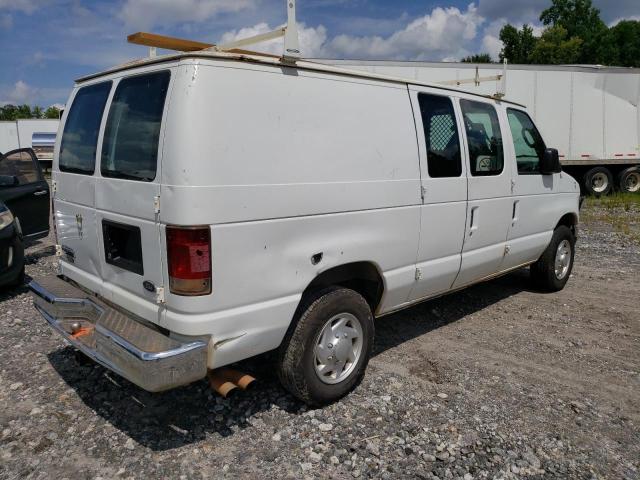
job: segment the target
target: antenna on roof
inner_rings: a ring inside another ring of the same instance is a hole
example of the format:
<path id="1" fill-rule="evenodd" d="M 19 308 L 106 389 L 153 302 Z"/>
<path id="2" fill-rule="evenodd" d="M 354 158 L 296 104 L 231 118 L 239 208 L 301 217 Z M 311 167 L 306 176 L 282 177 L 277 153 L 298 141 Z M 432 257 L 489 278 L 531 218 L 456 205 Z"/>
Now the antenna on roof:
<path id="1" fill-rule="evenodd" d="M 283 37 L 284 45 L 283 60 L 294 63 L 302 57 L 299 44 L 299 37 L 296 19 L 296 0 L 286 0 L 287 14 L 288 19 L 286 26 L 270 32 L 220 45 L 214 45 L 176 38 L 141 32 L 136 33 L 128 36 L 128 42 L 150 47 L 149 56 L 155 57 L 157 48 L 161 48 L 179 51 L 199 51 L 203 50 L 222 51 L 250 54 L 267 55 L 241 49 L 243 47 Z"/>

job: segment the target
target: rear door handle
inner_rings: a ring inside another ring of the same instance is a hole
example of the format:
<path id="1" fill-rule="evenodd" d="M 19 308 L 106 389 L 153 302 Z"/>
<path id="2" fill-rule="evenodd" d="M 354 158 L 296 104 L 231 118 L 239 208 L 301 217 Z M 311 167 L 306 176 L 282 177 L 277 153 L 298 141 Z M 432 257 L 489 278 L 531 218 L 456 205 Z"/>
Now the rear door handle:
<path id="1" fill-rule="evenodd" d="M 42 191 L 38 191 L 34 193 L 34 196 L 41 196 L 46 194 L 49 192 L 46 190 L 40 190 Z"/>

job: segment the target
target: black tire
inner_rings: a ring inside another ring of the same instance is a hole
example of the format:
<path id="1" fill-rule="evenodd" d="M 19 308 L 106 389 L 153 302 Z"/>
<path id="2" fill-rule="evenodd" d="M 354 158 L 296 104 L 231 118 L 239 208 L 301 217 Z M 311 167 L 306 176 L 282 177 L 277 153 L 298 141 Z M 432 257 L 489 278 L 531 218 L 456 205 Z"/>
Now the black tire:
<path id="1" fill-rule="evenodd" d="M 608 194 L 612 191 L 614 183 L 613 175 L 610 170 L 604 167 L 596 167 L 586 172 L 583 179 L 583 185 L 587 193 L 596 197 L 609 195 Z"/>
<path id="2" fill-rule="evenodd" d="M 25 269 L 24 264 L 20 272 L 16 278 L 8 285 L 13 288 L 22 286 L 25 282 Z"/>
<path id="3" fill-rule="evenodd" d="M 619 173 L 617 179 L 617 186 L 620 192 L 627 193 L 636 193 L 640 192 L 640 167 L 634 166 L 636 167 L 631 167 L 624 170 Z"/>
<path id="4" fill-rule="evenodd" d="M 374 339 L 374 320 L 370 307 L 362 296 L 353 290 L 342 288 L 321 291 L 303 301 L 295 320 L 280 348 L 278 356 L 278 373 L 282 385 L 296 397 L 311 406 L 323 406 L 339 400 L 355 388 L 362 379 L 372 351 Z M 362 329 L 362 347 L 360 355 L 350 373 L 340 383 L 328 384 L 322 381 L 316 370 L 316 361 L 315 350 L 318 337 L 329 320 L 339 314 L 350 314 L 358 320 Z"/>
<path id="5" fill-rule="evenodd" d="M 549 245 L 538 261 L 530 267 L 531 278 L 536 286 L 540 289 L 547 292 L 556 292 L 563 289 L 571 276 L 575 257 L 575 237 L 571 230 L 566 226 L 562 225 L 555 230 L 551 241 Z M 566 241 L 570 247 L 570 252 L 568 269 L 560 277 L 556 272 L 556 255 L 561 244 Z"/>

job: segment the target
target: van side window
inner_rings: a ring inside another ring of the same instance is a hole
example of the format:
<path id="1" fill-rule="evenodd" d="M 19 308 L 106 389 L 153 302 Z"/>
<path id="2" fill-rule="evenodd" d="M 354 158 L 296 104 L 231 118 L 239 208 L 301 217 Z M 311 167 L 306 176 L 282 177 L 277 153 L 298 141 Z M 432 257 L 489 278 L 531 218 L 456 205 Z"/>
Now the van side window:
<path id="1" fill-rule="evenodd" d="M 432 178 L 459 177 L 462 173 L 462 168 L 459 138 L 454 110 L 451 99 L 442 96 L 420 93 L 418 97 L 424 130 L 427 153 L 428 174 Z"/>
<path id="2" fill-rule="evenodd" d="M 546 147 L 544 142 L 535 125 L 529 116 L 525 112 L 513 109 L 507 109 L 509 123 L 514 143 L 517 165 L 519 174 L 540 174 L 540 162 L 543 157 Z"/>
<path id="3" fill-rule="evenodd" d="M 103 141 L 101 161 L 101 172 L 104 177 L 119 178 L 149 182 L 154 180 L 156 176 L 159 139 L 162 118 L 170 76 L 169 70 L 155 73 L 122 79 L 116 89 L 109 112 Z"/>
<path id="4" fill-rule="evenodd" d="M 67 117 L 62 137 L 59 158 L 59 169 L 63 172 L 93 175 L 95 168 L 95 162 L 98 136 L 105 105 L 113 83 L 109 81 L 81 88 L 76 94 Z"/>
<path id="5" fill-rule="evenodd" d="M 487 103 L 465 100 L 460 101 L 467 137 L 469 153 L 471 174 L 475 176 L 496 176 L 502 173 L 504 165 L 504 158 L 502 137 L 497 113 L 494 107 Z"/>

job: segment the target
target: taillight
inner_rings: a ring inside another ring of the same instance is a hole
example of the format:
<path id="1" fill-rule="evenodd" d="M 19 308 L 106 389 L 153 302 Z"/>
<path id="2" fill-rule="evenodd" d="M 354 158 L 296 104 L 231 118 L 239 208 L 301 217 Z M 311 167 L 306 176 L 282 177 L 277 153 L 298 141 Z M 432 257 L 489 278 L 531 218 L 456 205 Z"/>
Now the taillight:
<path id="1" fill-rule="evenodd" d="M 206 227 L 191 228 L 187 227 L 167 227 L 166 230 L 168 263 L 170 290 L 174 294 L 186 296 L 210 295 L 212 282 L 211 273 L 211 250 L 210 229 Z"/>

